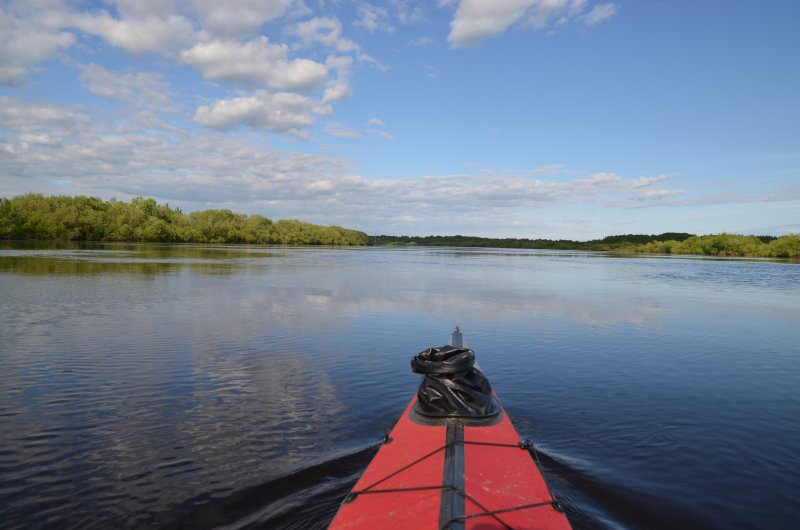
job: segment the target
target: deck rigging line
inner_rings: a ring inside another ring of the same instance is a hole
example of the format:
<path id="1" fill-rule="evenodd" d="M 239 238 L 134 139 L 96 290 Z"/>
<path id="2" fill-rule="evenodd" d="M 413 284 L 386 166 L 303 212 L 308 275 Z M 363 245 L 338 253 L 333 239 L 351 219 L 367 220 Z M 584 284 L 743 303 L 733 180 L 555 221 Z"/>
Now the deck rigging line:
<path id="1" fill-rule="evenodd" d="M 540 461 L 533 443 L 529 439 L 514 444 L 464 441 L 463 436 L 463 425 L 459 422 L 448 422 L 446 444 L 401 467 L 363 489 L 350 492 L 343 502 L 348 503 L 354 502 L 359 495 L 434 490 L 441 490 L 443 494 L 439 525 L 439 530 L 457 530 L 463 527 L 463 523 L 468 519 L 486 516 L 492 517 L 506 529 L 513 530 L 511 526 L 501 519 L 498 515 L 509 512 L 551 506 L 556 510 L 563 513 L 563 508 L 555 498 L 546 481 L 544 481 L 550 499 L 542 502 L 515 506 L 494 510 L 488 509 L 464 490 L 464 466 L 463 451 L 465 445 L 504 447 L 526 450 L 531 454 L 538 469 L 542 472 Z M 373 489 L 378 485 L 422 462 L 441 451 L 445 451 L 445 463 L 442 484 L 401 488 Z M 483 511 L 467 515 L 465 513 L 465 500 L 469 500 Z M 453 463 L 448 466 L 448 456 Z M 460 452 L 460 464 L 454 461 L 458 459 Z M 384 442 L 393 441 L 387 437 Z"/>

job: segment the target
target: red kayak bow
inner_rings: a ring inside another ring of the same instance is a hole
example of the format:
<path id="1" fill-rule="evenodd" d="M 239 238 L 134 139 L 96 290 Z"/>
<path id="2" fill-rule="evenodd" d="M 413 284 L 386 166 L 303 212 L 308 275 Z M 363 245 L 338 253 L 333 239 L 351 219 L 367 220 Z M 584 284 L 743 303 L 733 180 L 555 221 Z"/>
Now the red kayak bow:
<path id="1" fill-rule="evenodd" d="M 426 530 L 431 529 L 475 530 L 506 529 L 570 530 L 570 525 L 542 476 L 532 443 L 521 440 L 485 377 L 474 364 L 474 351 L 461 347 L 446 346 L 427 350 L 412 358 L 412 368 L 423 375 L 418 391 L 351 492 L 344 501 L 329 528 L 333 530 L 388 529 Z M 461 346 L 457 327 L 452 343 Z"/>

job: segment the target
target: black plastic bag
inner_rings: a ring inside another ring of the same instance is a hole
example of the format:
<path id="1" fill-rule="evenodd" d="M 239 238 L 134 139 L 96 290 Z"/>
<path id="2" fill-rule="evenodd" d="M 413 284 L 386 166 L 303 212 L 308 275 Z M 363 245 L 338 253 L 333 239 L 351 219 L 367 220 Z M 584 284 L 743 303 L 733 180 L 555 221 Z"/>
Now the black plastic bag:
<path id="1" fill-rule="evenodd" d="M 475 352 L 469 349 L 445 346 L 438 348 L 430 348 L 414 356 L 411 361 L 412 370 L 423 375 L 418 388 L 416 412 L 430 418 L 448 418 L 452 417 L 475 418 L 495 417 L 501 410 L 493 395 L 491 385 L 483 373 L 475 367 Z"/>

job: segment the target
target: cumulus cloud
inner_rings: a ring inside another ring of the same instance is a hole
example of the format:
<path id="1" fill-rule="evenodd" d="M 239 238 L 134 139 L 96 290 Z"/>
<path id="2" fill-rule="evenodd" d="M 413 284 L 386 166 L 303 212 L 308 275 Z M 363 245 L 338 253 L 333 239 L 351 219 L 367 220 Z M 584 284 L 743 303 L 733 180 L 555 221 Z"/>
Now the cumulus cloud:
<path id="1" fill-rule="evenodd" d="M 264 23 L 275 19 L 285 14 L 295 0 L 227 0 L 223 2 L 216 0 L 192 0 L 189 4 L 191 10 L 198 18 L 204 28 L 214 33 L 229 36 L 235 36 L 243 34 L 251 34 L 258 31 Z"/>
<path id="2" fill-rule="evenodd" d="M 348 97 L 351 93 L 351 89 L 349 85 L 346 81 L 334 81 L 325 90 L 322 100 L 323 103 L 327 103 Z"/>
<path id="3" fill-rule="evenodd" d="M 30 191 L 52 192 L 51 182 L 56 179 L 72 183 L 67 193 L 85 193 L 104 197 L 142 194 L 165 198 L 216 203 L 227 200 L 278 199 L 290 202 L 307 198 L 302 192 L 312 180 L 321 180 L 344 174 L 346 162 L 331 157 L 299 153 L 284 153 L 264 147 L 263 142 L 240 141 L 211 131 L 170 136 L 152 136 L 143 129 L 121 132 L 115 124 L 106 124 L 93 118 L 88 110 L 80 107 L 27 103 L 16 98 L 0 97 L 0 121 L 6 134 L 0 138 L 0 164 L 4 169 L 4 178 L 0 183 L 0 196 L 9 196 Z"/>
<path id="4" fill-rule="evenodd" d="M 391 140 L 394 138 L 392 134 L 384 130 L 368 129 L 367 132 L 372 135 L 379 137 L 385 140 Z"/>
<path id="5" fill-rule="evenodd" d="M 106 69 L 96 64 L 83 65 L 80 78 L 83 83 L 91 92 L 106 98 L 122 100 L 143 108 L 153 107 L 164 110 L 168 105 L 169 99 L 169 85 L 162 74 L 150 72 L 117 72 Z"/>
<path id="6" fill-rule="evenodd" d="M 463 47 L 474 43 L 486 37 L 503 32 L 523 15 L 533 2 L 529 0 L 503 0 L 497 1 L 463 0 L 459 3 L 455 17 L 451 24 L 451 31 L 447 40 L 455 47 Z"/>
<path id="7" fill-rule="evenodd" d="M 596 6 L 586 13 L 587 0 L 460 0 L 455 15 L 450 25 L 451 29 L 448 40 L 452 47 L 459 48 L 471 45 L 485 38 L 502 33 L 514 24 L 542 29 L 565 24 L 571 20 L 579 19 L 587 25 L 595 25 L 612 17 L 616 12 L 616 5 L 609 3 Z"/>
<path id="8" fill-rule="evenodd" d="M 391 0 L 390 3 L 396 10 L 396 15 L 399 22 L 403 24 L 414 24 L 426 21 L 425 9 L 421 5 L 412 3 L 407 0 Z"/>
<path id="9" fill-rule="evenodd" d="M 385 140 L 393 140 L 393 135 L 385 130 L 381 129 L 368 128 L 366 132 L 371 135 L 379 137 Z M 367 125 L 371 127 L 378 127 L 382 128 L 385 127 L 385 122 L 378 118 L 374 117 L 368 120 Z"/>
<path id="10" fill-rule="evenodd" d="M 353 213 L 346 224 L 357 226 L 368 212 L 381 211 L 382 215 L 398 217 L 414 212 L 428 214 L 439 210 L 444 203 L 459 211 L 519 212 L 537 205 L 580 203 L 633 207 L 650 205 L 678 197 L 681 191 L 667 186 L 669 176 L 626 178 L 608 171 L 565 178 L 548 179 L 519 176 L 433 175 L 391 179 L 375 179 L 349 174 L 346 161 L 325 156 L 299 153 L 287 154 L 212 133 L 149 136 L 143 128 L 120 131 L 116 126 L 92 120 L 86 108 L 26 103 L 15 98 L 1 97 L 0 120 L 7 133 L 0 142 L 0 163 L 7 173 L 6 186 L 16 178 L 18 188 L 0 190 L 6 194 L 36 189 L 35 181 L 44 186 L 41 179 L 64 179 L 75 182 L 75 193 L 154 193 L 172 189 L 172 199 L 193 200 L 200 194 L 211 203 L 224 200 L 257 201 L 261 197 L 287 209 L 299 208 L 294 217 L 320 208 L 332 211 L 339 207 Z M 297 94 L 272 94 L 260 92 L 253 96 L 224 100 L 199 108 L 195 118 L 201 124 L 222 129 L 239 125 L 287 131 L 309 125 L 324 109 L 314 108 L 317 103 Z M 327 133 L 339 137 L 351 137 L 356 133 L 335 122 L 328 125 Z"/>
<path id="11" fill-rule="evenodd" d="M 101 37 L 110 44 L 132 54 L 155 53 L 162 53 L 177 49 L 192 42 L 195 38 L 195 30 L 190 20 L 181 15 L 174 14 L 163 17 L 132 18 L 120 19 L 115 18 L 106 11 L 89 13 L 75 13 L 62 16 L 62 25 L 78 29 L 84 33 Z"/>
<path id="12" fill-rule="evenodd" d="M 49 133 L 55 132 L 63 134 L 75 127 L 90 122 L 90 117 L 86 111 L 78 107 L 69 107 L 53 104 L 30 104 L 19 99 L 7 96 L 0 96 L 0 128 L 13 133 L 30 133 L 34 132 Z"/>
<path id="13" fill-rule="evenodd" d="M 393 32 L 395 28 L 389 23 L 389 13 L 386 8 L 382 6 L 378 6 L 366 3 L 358 5 L 358 17 L 353 24 L 366 29 L 372 34 L 376 31 Z"/>
<path id="14" fill-rule="evenodd" d="M 56 57 L 59 51 L 78 43 L 91 49 L 96 43 L 95 37 L 132 55 L 152 54 L 196 68 L 204 79 L 238 85 L 234 87 L 221 86 L 221 90 L 234 90 L 231 95 L 200 106 L 193 117 L 196 123 L 220 129 L 242 125 L 300 136 L 302 130 L 316 122 L 316 116 L 330 114 L 330 105 L 351 95 L 352 66 L 355 61 L 384 66 L 365 53 L 359 45 L 345 37 L 341 22 L 333 17 L 315 17 L 292 23 L 298 16 L 307 17 L 310 11 L 301 0 L 232 0 L 224 5 L 212 0 L 107 0 L 108 9 L 80 9 L 77 4 L 54 0 L 32 2 L 19 1 L 0 7 L 0 85 L 21 85 L 37 63 Z M 112 72 L 97 64 L 79 66 L 83 85 L 94 94 L 130 103 L 138 108 L 124 120 L 150 121 L 160 129 L 169 129 L 168 123 L 160 122 L 155 110 L 167 110 L 169 87 L 165 78 L 152 73 Z M 283 44 L 255 34 L 266 22 L 285 17 L 291 22 L 283 35 L 289 39 Z M 413 19 L 416 11 L 406 0 L 396 0 L 391 5 L 407 19 Z M 328 56 L 323 63 L 304 56 L 305 52 L 318 54 L 320 46 Z"/>
<path id="15" fill-rule="evenodd" d="M 325 82 L 328 71 L 325 65 L 306 59 L 288 59 L 288 46 L 272 44 L 263 36 L 244 43 L 217 40 L 198 44 L 180 54 L 180 61 L 198 68 L 206 79 L 243 83 L 263 87 L 270 87 L 280 90 L 300 90 L 314 88 Z"/>
<path id="16" fill-rule="evenodd" d="M 610 171 L 581 174 L 551 166 L 510 175 L 414 175 L 393 179 L 356 175 L 348 160 L 312 153 L 286 152 L 270 148 L 261 139 L 229 136 L 210 129 L 155 135 L 144 125 L 121 129 L 118 123 L 97 119 L 91 108 L 26 102 L 16 98 L 0 96 L 0 163 L 5 177 L 0 181 L 0 197 L 32 191 L 52 193 L 56 181 L 63 193 L 125 198 L 142 194 L 188 207 L 222 207 L 279 218 L 288 217 L 378 231 L 388 229 L 401 234 L 437 226 L 444 230 L 456 229 L 452 222 L 456 219 L 461 230 L 503 233 L 514 219 L 522 218 L 539 209 L 568 204 L 583 204 L 597 207 L 640 208 L 667 205 L 731 204 L 762 201 L 782 202 L 797 201 L 799 190 L 742 190 L 713 195 L 687 194 L 671 184 L 671 175 L 627 177 Z M 239 125 L 290 130 L 318 117 L 319 103 L 302 96 L 259 92 L 251 98 L 238 98 L 209 105 L 199 117 L 220 128 Z M 335 122 L 328 125 L 328 134 L 349 135 L 348 128 Z M 276 109 L 287 110 L 284 116 L 272 114 Z"/>
<path id="17" fill-rule="evenodd" d="M 271 93 L 264 91 L 258 91 L 253 96 L 219 100 L 212 104 L 198 107 L 193 120 L 198 124 L 217 129 L 227 129 L 239 126 L 248 126 L 255 129 L 264 129 L 275 132 L 286 132 L 301 135 L 301 129 L 312 125 L 316 120 L 315 115 L 330 115 L 331 109 L 307 97 L 293 93 Z"/>
<path id="18" fill-rule="evenodd" d="M 179 12 L 188 19 L 197 20 L 197 25 L 210 35 L 227 37 L 256 34 L 263 24 L 285 15 L 294 4 L 294 0 L 227 0 L 223 3 L 216 0 L 113 0 L 108 3 L 113 4 L 121 19 L 127 21 L 158 19 L 166 19 Z"/>
<path id="19" fill-rule="evenodd" d="M 24 18 L 7 11 L 0 7 L 0 86 L 22 85 L 32 66 L 42 61 L 53 58 L 60 50 L 70 47 L 75 41 L 75 37 L 70 33 L 58 30 L 55 31 L 38 23 L 35 18 Z"/>
<path id="20" fill-rule="evenodd" d="M 359 137 L 358 133 L 346 127 L 344 124 L 334 122 L 327 125 L 324 131 L 331 136 L 339 138 L 353 139 Z"/>
<path id="21" fill-rule="evenodd" d="M 357 17 L 353 24 L 354 26 L 361 27 L 373 34 L 377 31 L 389 33 L 396 31 L 395 23 L 406 25 L 419 23 L 425 21 L 425 10 L 422 5 L 410 0 L 390 0 L 382 5 L 367 3 L 358 4 Z"/>
<path id="22" fill-rule="evenodd" d="M 301 22 L 288 29 L 288 33 L 299 38 L 301 43 L 305 45 L 317 44 L 321 44 L 338 52 L 343 53 L 355 53 L 361 51 L 360 47 L 353 41 L 344 37 L 341 23 L 338 19 L 331 17 L 315 17 L 309 20 Z"/>
<path id="23" fill-rule="evenodd" d="M 586 25 L 591 26 L 601 23 L 611 18 L 617 13 L 618 9 L 616 5 L 612 3 L 607 3 L 594 6 L 591 11 L 582 16 L 581 19 Z"/>
<path id="24" fill-rule="evenodd" d="M 633 187 L 638 188 L 642 188 L 652 186 L 657 183 L 665 181 L 669 179 L 675 175 L 669 174 L 665 174 L 653 177 L 646 177 L 644 176 L 640 177 L 632 183 Z"/>
<path id="25" fill-rule="evenodd" d="M 126 18 L 137 18 L 166 17 L 174 13 L 178 7 L 177 3 L 181 0 L 111 0 L 106 3 L 113 5 L 121 17 Z"/>
<path id="26" fill-rule="evenodd" d="M 358 61 L 371 64 L 381 69 L 386 69 L 383 64 L 363 51 L 359 45 L 344 36 L 341 22 L 333 17 L 315 17 L 309 20 L 304 21 L 287 28 L 286 33 L 297 38 L 296 48 L 302 48 L 314 45 L 320 45 L 342 54 L 353 54 Z"/>

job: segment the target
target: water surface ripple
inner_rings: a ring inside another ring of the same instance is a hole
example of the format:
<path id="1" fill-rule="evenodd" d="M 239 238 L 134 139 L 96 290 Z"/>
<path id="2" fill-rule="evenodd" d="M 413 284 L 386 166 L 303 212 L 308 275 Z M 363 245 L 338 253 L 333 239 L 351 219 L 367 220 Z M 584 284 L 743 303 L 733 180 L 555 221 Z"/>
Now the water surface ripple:
<path id="1" fill-rule="evenodd" d="M 800 515 L 796 497 L 800 485 L 800 264 L 774 261 L 612 256 L 598 253 L 434 248 L 324 248 L 0 243 L 0 528 L 324 528 L 417 386 L 407 360 L 417 351 L 447 342 L 451 327 L 460 325 L 522 436 L 533 439 L 541 451 L 546 475 L 576 529 L 795 528 Z"/>

